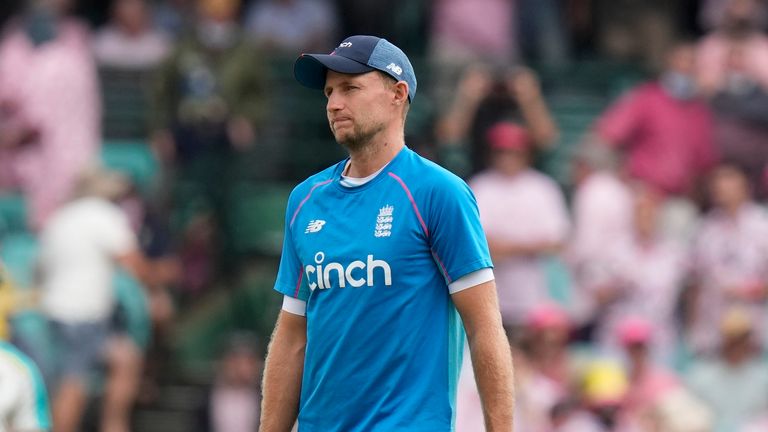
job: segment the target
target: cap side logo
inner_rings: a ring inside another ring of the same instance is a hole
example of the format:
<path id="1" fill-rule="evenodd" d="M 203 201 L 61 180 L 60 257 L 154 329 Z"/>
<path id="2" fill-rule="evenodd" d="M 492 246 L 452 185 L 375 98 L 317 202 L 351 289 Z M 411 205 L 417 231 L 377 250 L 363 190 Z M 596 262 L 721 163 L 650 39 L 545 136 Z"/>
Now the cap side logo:
<path id="1" fill-rule="evenodd" d="M 386 69 L 390 70 L 399 76 L 400 75 L 401 75 L 403 71 L 402 68 L 394 63 L 390 63 L 387 67 L 386 65 Z"/>
<path id="2" fill-rule="evenodd" d="M 347 48 L 352 46 L 352 42 L 343 42 L 337 47 L 340 48 Z"/>

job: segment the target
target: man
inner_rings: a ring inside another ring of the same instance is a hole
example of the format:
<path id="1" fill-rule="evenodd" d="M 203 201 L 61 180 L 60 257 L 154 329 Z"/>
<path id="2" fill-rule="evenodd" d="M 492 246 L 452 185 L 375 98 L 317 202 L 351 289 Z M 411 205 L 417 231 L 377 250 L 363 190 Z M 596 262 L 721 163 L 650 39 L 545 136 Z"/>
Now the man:
<path id="1" fill-rule="evenodd" d="M 743 427 L 768 409 L 768 372 L 761 354 L 762 350 L 760 342 L 755 338 L 756 323 L 753 319 L 750 311 L 738 306 L 733 306 L 720 316 L 712 316 L 719 324 L 718 335 L 720 339 L 719 353 L 712 357 L 701 357 L 692 364 L 686 374 L 687 387 L 712 410 L 714 422 L 713 432 L 741 431 Z"/>
<path id="2" fill-rule="evenodd" d="M 89 43 L 90 36 L 87 27 L 68 15 L 75 2 L 69 0 L 29 0 L 19 12 L 18 18 L 9 23 L 0 42 L 0 103 L 9 109 L 7 121 L 12 125 L 0 135 L 4 140 L 16 138 L 19 142 L 14 148 L 0 154 L 0 172 L 11 177 L 9 184 L 0 187 L 19 188 L 27 198 L 29 225 L 36 230 L 40 229 L 53 212 L 66 201 L 72 191 L 78 172 L 98 156 L 101 143 L 99 82 Z"/>
<path id="3" fill-rule="evenodd" d="M 0 341 L 0 431 L 16 431 L 33 432 L 50 430 L 51 426 L 46 389 L 37 366 L 26 356 L 9 343 Z"/>
<path id="4" fill-rule="evenodd" d="M 764 208 L 754 199 L 748 178 L 743 169 L 729 162 L 724 162 L 716 167 L 710 179 L 709 191 L 712 207 L 704 218 L 694 237 L 692 253 L 693 286 L 691 292 L 689 341 L 696 352 L 702 354 L 714 351 L 717 346 L 717 322 L 711 318 L 721 316 L 729 307 L 737 305 L 747 309 L 757 324 L 754 330 L 756 340 L 764 345 L 768 339 L 766 332 L 768 317 L 765 313 L 765 303 L 768 296 L 768 216 Z"/>
<path id="5" fill-rule="evenodd" d="M 127 431 L 131 404 L 138 392 L 136 375 L 141 371 L 141 353 L 125 334 L 111 339 L 109 333 L 111 316 L 115 306 L 115 292 L 112 284 L 116 269 L 122 268 L 149 286 L 154 286 L 147 262 L 139 248 L 138 241 L 127 217 L 117 203 L 128 191 L 130 184 L 121 174 L 94 167 L 81 174 L 76 186 L 74 199 L 56 211 L 46 224 L 41 234 L 40 265 L 42 280 L 42 308 L 49 321 L 58 356 L 52 414 L 58 432 L 77 431 L 89 397 L 88 381 L 106 359 L 112 368 L 106 387 L 102 431 Z"/>
<path id="6" fill-rule="evenodd" d="M 294 71 L 297 81 L 308 87 L 322 89 L 327 98 L 326 112 L 333 137 L 349 151 L 349 158 L 309 178 L 294 190 L 288 202 L 283 253 L 275 288 L 286 296 L 266 362 L 261 431 L 289 431 L 298 417 L 299 431 L 452 431 L 455 395 L 463 341 L 461 319 L 466 330 L 488 431 L 512 430 L 513 392 L 511 354 L 502 327 L 489 255 L 472 193 L 462 180 L 415 154 L 404 143 L 405 116 L 416 92 L 416 79 L 407 55 L 388 41 L 371 36 L 352 36 L 343 41 L 330 55 L 304 54 L 296 60 Z"/>
<path id="7" fill-rule="evenodd" d="M 697 215 L 697 210 L 692 200 L 697 198 L 698 185 L 716 162 L 717 156 L 713 142 L 713 119 L 709 108 L 699 97 L 694 75 L 696 60 L 694 46 L 684 42 L 680 42 L 671 47 L 667 56 L 665 69 L 657 80 L 636 86 L 609 108 L 596 122 L 596 138 L 601 145 L 619 150 L 624 161 L 622 171 L 632 179 L 639 180 L 663 192 L 667 197 L 661 216 L 664 233 L 684 241 L 689 240 Z"/>

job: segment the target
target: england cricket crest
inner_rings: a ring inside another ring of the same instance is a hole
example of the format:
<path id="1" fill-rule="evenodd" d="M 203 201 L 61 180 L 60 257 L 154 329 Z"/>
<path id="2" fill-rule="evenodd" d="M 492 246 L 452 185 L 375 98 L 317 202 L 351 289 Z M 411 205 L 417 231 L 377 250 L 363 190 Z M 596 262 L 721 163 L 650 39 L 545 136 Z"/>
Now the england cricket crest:
<path id="1" fill-rule="evenodd" d="M 390 205 L 386 205 L 380 209 L 376 220 L 376 224 L 374 234 L 375 237 L 390 237 L 391 233 L 393 218 L 394 207 Z"/>

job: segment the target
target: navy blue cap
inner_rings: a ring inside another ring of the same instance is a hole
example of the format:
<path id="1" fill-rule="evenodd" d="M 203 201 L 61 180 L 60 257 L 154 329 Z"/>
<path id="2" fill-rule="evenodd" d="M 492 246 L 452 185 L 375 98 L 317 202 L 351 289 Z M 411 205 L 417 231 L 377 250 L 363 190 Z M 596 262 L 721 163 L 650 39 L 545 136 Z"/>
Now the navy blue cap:
<path id="1" fill-rule="evenodd" d="M 324 89 L 327 70 L 348 74 L 359 74 L 377 70 L 386 73 L 398 81 L 405 81 L 409 88 L 409 101 L 413 101 L 416 92 L 417 82 L 413 68 L 408 58 L 403 51 L 385 39 L 364 35 L 357 35 L 346 38 L 331 54 L 302 54 L 296 61 L 294 65 L 294 76 L 299 83 L 307 87 L 317 89 Z"/>

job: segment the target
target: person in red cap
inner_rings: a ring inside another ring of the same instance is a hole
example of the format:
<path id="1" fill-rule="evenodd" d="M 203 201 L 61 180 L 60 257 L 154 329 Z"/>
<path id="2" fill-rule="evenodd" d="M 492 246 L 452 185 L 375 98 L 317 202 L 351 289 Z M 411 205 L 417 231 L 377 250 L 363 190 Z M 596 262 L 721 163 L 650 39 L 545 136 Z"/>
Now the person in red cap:
<path id="1" fill-rule="evenodd" d="M 680 388 L 681 384 L 679 378 L 669 371 L 655 364 L 649 352 L 649 348 L 654 336 L 654 326 L 649 320 L 637 317 L 629 316 L 618 322 L 615 335 L 626 353 L 628 364 L 628 370 L 629 388 L 626 394 L 623 406 L 625 416 L 631 421 L 642 422 L 658 400 L 665 395 Z"/>
<path id="2" fill-rule="evenodd" d="M 547 277 L 543 266 L 544 260 L 560 251 L 568 233 L 570 225 L 563 195 L 555 181 L 530 167 L 531 138 L 527 130 L 511 122 L 500 122 L 491 127 L 486 134 L 486 142 L 491 151 L 490 168 L 471 179 L 470 185 L 476 195 L 481 218 L 496 267 L 495 272 L 504 322 L 507 329 L 520 328 L 524 323 L 524 318 L 539 304 L 552 300 L 548 292 Z"/>

